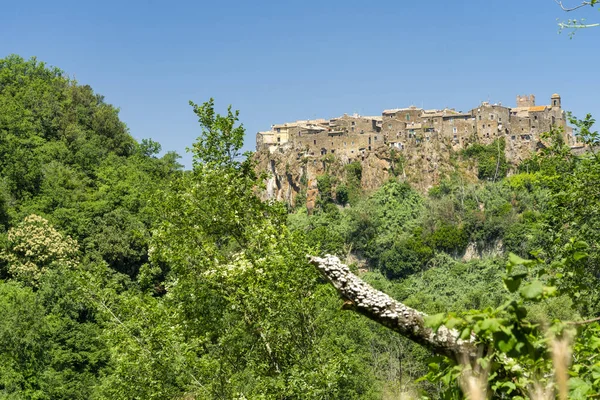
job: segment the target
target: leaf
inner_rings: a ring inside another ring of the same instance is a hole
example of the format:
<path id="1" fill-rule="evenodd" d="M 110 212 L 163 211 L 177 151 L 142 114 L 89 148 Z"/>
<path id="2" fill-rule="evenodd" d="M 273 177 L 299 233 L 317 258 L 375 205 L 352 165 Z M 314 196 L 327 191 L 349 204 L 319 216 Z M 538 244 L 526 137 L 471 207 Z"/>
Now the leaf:
<path id="1" fill-rule="evenodd" d="M 471 334 L 471 329 L 467 327 L 462 330 L 460 337 L 460 339 L 465 340 L 469 338 Z"/>
<path id="2" fill-rule="evenodd" d="M 490 332 L 496 332 L 500 330 L 501 326 L 501 320 L 500 320 L 496 318 L 490 318 L 481 322 L 481 329 Z"/>
<path id="3" fill-rule="evenodd" d="M 510 277 L 508 278 L 504 278 L 503 281 L 507 290 L 511 293 L 512 293 L 516 292 L 519 288 L 522 282 L 522 278 L 516 278 Z"/>
<path id="4" fill-rule="evenodd" d="M 523 298 L 533 300 L 531 299 L 536 299 L 540 298 L 543 292 L 544 286 L 540 281 L 536 280 L 528 284 L 521 289 L 520 293 Z"/>
<path id="5" fill-rule="evenodd" d="M 516 346 L 517 340 L 514 335 L 508 335 L 501 331 L 493 334 L 494 340 L 494 344 L 497 349 L 504 353 L 508 353 Z"/>
<path id="6" fill-rule="evenodd" d="M 587 394 L 592 390 L 591 384 L 579 377 L 572 377 L 568 382 L 570 390 L 569 398 L 573 400 L 582 400 L 587 398 Z"/>
<path id="7" fill-rule="evenodd" d="M 427 326 L 431 328 L 436 332 L 443 323 L 446 317 L 447 316 L 443 313 L 439 313 L 441 314 L 437 314 L 429 316 L 425 316 L 424 321 L 426 326 Z"/>
<path id="8" fill-rule="evenodd" d="M 512 267 L 519 265 L 527 266 L 532 264 L 534 260 L 527 260 L 520 257 L 513 253 L 509 253 L 508 262 L 512 271 Z"/>

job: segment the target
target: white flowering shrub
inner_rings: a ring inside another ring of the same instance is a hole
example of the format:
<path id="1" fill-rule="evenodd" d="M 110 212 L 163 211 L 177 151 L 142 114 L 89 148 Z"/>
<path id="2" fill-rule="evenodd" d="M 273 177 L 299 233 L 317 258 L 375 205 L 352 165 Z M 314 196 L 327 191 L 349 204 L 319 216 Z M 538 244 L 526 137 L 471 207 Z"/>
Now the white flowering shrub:
<path id="1" fill-rule="evenodd" d="M 8 231 L 7 245 L 5 249 L 0 252 L 0 258 L 7 263 L 9 275 L 15 279 L 36 285 L 40 278 L 48 269 L 58 265 L 69 267 L 75 267 L 78 262 L 78 242 L 69 236 L 64 236 L 50 225 L 48 221 L 40 216 L 33 214 L 28 216 L 20 223 Z"/>

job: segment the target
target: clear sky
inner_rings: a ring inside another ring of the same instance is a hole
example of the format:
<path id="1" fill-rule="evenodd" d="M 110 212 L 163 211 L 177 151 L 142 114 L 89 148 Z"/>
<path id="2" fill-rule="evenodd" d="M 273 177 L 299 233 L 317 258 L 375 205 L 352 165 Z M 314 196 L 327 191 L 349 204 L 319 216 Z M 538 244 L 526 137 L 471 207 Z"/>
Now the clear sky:
<path id="1" fill-rule="evenodd" d="M 548 104 L 551 93 L 561 93 L 564 108 L 581 115 L 589 112 L 600 118 L 600 28 L 579 32 L 571 41 L 567 33 L 558 34 L 557 19 L 585 16 L 589 22 L 600 21 L 598 9 L 588 9 L 575 15 L 566 15 L 553 0 L 389 1 L 320 0 L 286 1 L 206 1 L 112 0 L 94 1 L 0 0 L 0 57 L 15 53 L 27 58 L 33 56 L 63 70 L 105 97 L 106 101 L 121 109 L 121 117 L 136 139 L 151 138 L 160 142 L 165 150 L 176 150 L 189 168 L 192 157 L 184 151 L 201 132 L 188 101 L 200 103 L 213 96 L 220 112 L 229 104 L 238 109 L 247 132 L 245 150 L 254 150 L 256 131 L 269 129 L 271 124 L 318 117 L 328 118 L 355 112 L 364 115 L 379 115 L 383 109 L 413 105 L 429 108 L 451 107 L 466 111 L 487 100 L 514 106 L 516 94 L 535 94 L 538 104 Z"/>

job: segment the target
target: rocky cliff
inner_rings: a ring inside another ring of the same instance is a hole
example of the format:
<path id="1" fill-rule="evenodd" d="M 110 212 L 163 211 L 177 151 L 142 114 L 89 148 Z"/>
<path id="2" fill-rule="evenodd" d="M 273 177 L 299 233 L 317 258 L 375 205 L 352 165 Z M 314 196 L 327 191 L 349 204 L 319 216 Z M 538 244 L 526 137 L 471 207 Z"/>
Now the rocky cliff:
<path id="1" fill-rule="evenodd" d="M 366 194 L 374 191 L 390 178 L 406 181 L 423 193 L 439 182 L 441 178 L 455 172 L 459 172 L 468 180 L 476 180 L 477 167 L 473 161 L 461 161 L 457 152 L 451 147 L 437 142 L 437 146 L 426 144 L 414 151 L 398 151 L 382 145 L 356 158 L 332 154 L 314 156 L 308 154 L 302 149 L 289 146 L 282 146 L 272 153 L 266 150 L 255 153 L 258 171 L 268 171 L 268 177 L 263 195 L 264 199 L 275 199 L 294 205 L 299 194 L 306 195 L 306 202 L 309 209 L 313 207 L 318 194 L 317 179 L 320 175 L 328 174 L 336 178 L 337 182 L 346 182 L 348 173 L 345 166 L 352 162 L 359 162 L 362 168 L 360 183 L 361 188 Z"/>

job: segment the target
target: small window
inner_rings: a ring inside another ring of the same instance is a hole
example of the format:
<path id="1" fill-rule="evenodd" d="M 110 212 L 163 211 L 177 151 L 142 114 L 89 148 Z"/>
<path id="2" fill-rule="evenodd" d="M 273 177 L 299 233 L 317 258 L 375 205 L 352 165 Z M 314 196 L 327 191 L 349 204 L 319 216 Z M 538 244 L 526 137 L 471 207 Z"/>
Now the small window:
<path id="1" fill-rule="evenodd" d="M 453 127 L 453 133 L 455 133 L 456 135 L 457 131 L 457 127 Z"/>
<path id="2" fill-rule="evenodd" d="M 355 130 L 355 128 L 353 127 L 351 127 L 351 131 L 354 132 Z"/>
<path id="3" fill-rule="evenodd" d="M 512 135 L 511 138 L 511 140 L 515 140 L 515 135 Z"/>
<path id="4" fill-rule="evenodd" d="M 494 114 L 490 114 L 490 120 L 494 120 Z"/>
<path id="5" fill-rule="evenodd" d="M 316 139 L 315 141 L 314 139 L 314 145 L 318 144 L 317 143 Z"/>
<path id="6" fill-rule="evenodd" d="M 409 121 L 410 121 L 410 114 L 406 114 L 406 120 Z"/>
<path id="7" fill-rule="evenodd" d="M 538 117 L 536 114 L 534 117 L 534 120 L 537 120 L 538 118 Z"/>
<path id="8" fill-rule="evenodd" d="M 278 128 L 276 129 L 277 133 L 280 133 L 281 130 L 282 129 Z"/>
<path id="9" fill-rule="evenodd" d="M 374 141 L 378 140 L 377 139 L 377 136 L 374 136 Z"/>
<path id="10" fill-rule="evenodd" d="M 392 124 L 388 124 L 388 129 L 392 129 Z"/>
<path id="11" fill-rule="evenodd" d="M 281 142 L 281 138 L 279 137 L 277 137 L 277 142 L 280 143 Z"/>
<path id="12" fill-rule="evenodd" d="M 481 121 L 482 120 L 482 116 L 480 114 L 479 116 L 479 120 Z"/>

